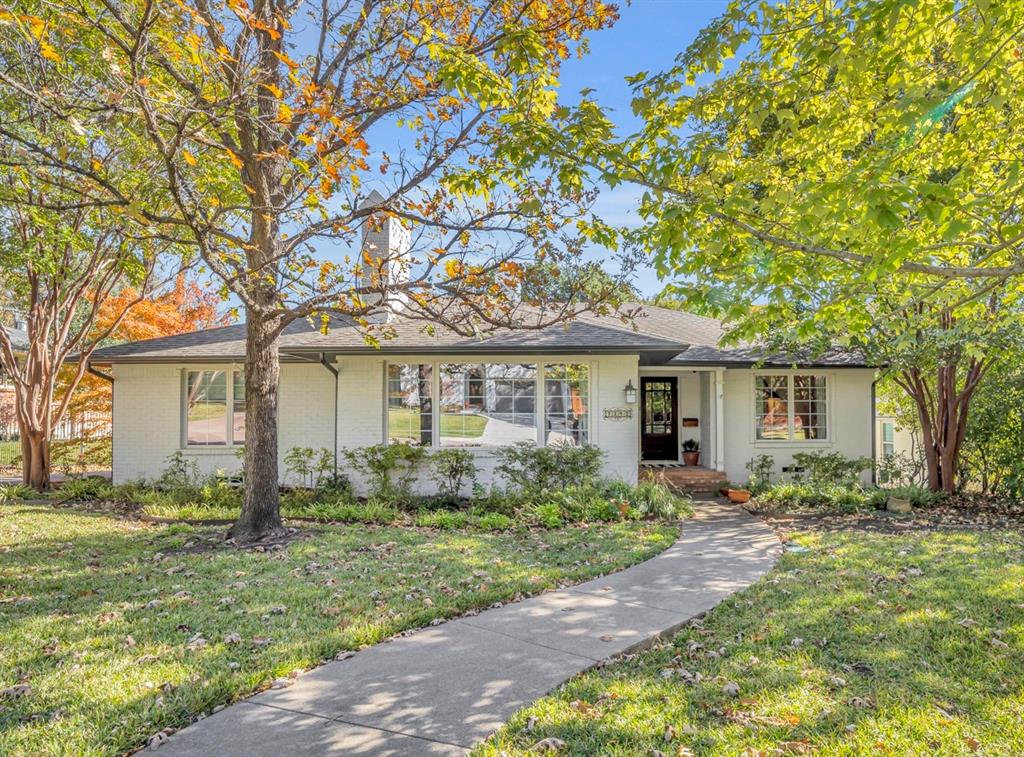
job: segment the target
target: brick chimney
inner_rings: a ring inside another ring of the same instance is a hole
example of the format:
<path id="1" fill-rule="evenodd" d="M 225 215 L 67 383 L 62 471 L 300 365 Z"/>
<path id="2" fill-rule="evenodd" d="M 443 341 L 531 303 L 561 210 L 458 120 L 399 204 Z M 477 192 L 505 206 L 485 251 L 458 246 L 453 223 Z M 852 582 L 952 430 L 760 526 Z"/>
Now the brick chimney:
<path id="1" fill-rule="evenodd" d="M 367 220 L 363 228 L 362 250 L 364 254 L 360 264 L 360 273 L 356 280 L 359 286 L 383 287 L 385 291 L 382 297 L 376 294 L 363 298 L 382 303 L 386 310 L 381 316 L 386 321 L 405 307 L 407 296 L 405 292 L 395 290 L 394 286 L 406 283 L 409 279 L 411 263 L 410 251 L 411 231 L 400 219 L 379 214 Z M 385 198 L 376 189 L 361 203 L 360 208 L 379 205 Z"/>

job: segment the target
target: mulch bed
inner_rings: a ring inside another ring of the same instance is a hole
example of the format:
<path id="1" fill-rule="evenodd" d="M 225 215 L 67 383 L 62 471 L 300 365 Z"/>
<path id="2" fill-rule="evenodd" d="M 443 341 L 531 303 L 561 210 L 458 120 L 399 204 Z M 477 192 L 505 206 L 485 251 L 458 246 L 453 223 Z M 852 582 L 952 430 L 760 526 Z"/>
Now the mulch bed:
<path id="1" fill-rule="evenodd" d="M 881 511 L 848 514 L 836 512 L 809 511 L 791 512 L 753 512 L 768 523 L 784 541 L 797 531 L 814 531 L 833 532 L 856 531 L 872 533 L 895 534 L 965 530 L 987 531 L 1024 530 L 1024 505 L 991 498 L 973 497 L 958 497 L 950 503 L 927 509 L 915 509 L 911 515 L 899 515 Z"/>

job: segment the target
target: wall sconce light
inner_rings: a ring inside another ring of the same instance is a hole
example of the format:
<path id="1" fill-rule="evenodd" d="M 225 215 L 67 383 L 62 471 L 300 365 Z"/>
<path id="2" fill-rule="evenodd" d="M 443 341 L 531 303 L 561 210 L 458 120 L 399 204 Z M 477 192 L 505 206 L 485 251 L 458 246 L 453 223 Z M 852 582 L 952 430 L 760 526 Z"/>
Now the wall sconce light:
<path id="1" fill-rule="evenodd" d="M 637 400 L 637 391 L 633 384 L 630 378 L 624 390 L 626 404 L 635 404 Z"/>

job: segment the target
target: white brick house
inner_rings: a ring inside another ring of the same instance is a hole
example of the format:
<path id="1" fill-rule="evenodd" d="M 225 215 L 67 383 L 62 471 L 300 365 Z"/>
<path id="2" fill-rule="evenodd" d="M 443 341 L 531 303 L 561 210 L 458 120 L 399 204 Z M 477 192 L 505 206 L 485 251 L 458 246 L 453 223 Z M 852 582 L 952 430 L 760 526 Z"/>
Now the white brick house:
<path id="1" fill-rule="evenodd" d="M 337 323 L 325 334 L 303 322 L 292 325 L 283 336 L 279 418 L 281 456 L 294 445 L 332 450 L 404 440 L 437 448 L 455 446 L 473 450 L 482 469 L 481 482 L 490 482 L 495 448 L 517 441 L 594 444 L 604 451 L 604 474 L 635 482 L 640 465 L 680 465 L 682 443 L 689 438 L 700 442 L 701 467 L 736 482 L 747 479 L 746 463 L 758 454 L 771 454 L 779 468 L 790 465 L 794 452 L 831 449 L 849 456 L 871 456 L 874 443 L 872 393 L 875 371 L 847 355 L 800 366 L 748 350 L 719 350 L 721 327 L 715 320 L 645 305 L 630 326 L 614 318 L 584 317 L 568 325 L 535 332 L 499 332 L 476 341 L 440 331 L 427 336 L 418 322 L 397 316 L 390 324 L 396 335 L 377 348 L 365 345 L 358 327 Z M 176 450 L 196 460 L 203 471 L 238 469 L 237 447 L 244 443 L 244 402 L 241 375 L 244 352 L 243 324 L 112 347 L 95 352 L 92 365 L 107 368 L 114 378 L 113 429 L 114 481 L 156 477 Z"/>

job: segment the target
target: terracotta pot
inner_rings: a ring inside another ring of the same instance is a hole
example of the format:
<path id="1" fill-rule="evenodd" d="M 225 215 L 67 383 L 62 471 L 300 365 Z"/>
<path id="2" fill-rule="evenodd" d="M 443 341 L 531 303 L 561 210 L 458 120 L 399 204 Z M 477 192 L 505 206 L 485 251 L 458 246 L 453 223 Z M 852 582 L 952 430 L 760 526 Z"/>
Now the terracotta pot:
<path id="1" fill-rule="evenodd" d="M 726 493 L 729 500 L 734 503 L 741 504 L 748 502 L 751 497 L 751 493 L 749 490 L 741 489 L 727 489 Z"/>
<path id="2" fill-rule="evenodd" d="M 698 451 L 682 451 L 682 457 L 686 466 L 696 466 L 699 464 L 700 452 Z"/>

